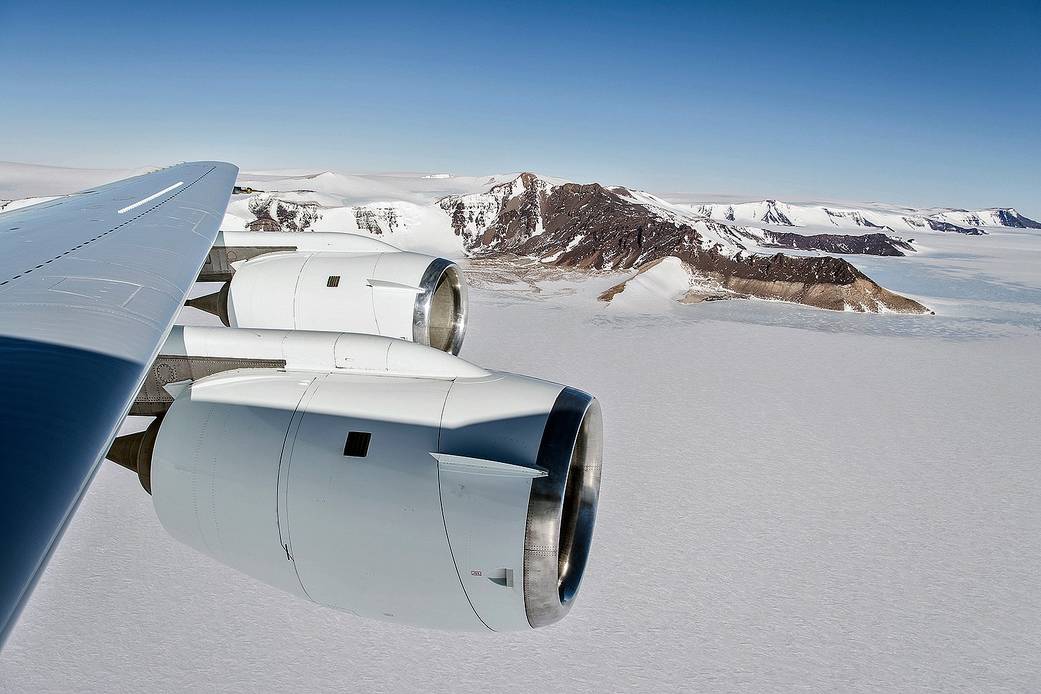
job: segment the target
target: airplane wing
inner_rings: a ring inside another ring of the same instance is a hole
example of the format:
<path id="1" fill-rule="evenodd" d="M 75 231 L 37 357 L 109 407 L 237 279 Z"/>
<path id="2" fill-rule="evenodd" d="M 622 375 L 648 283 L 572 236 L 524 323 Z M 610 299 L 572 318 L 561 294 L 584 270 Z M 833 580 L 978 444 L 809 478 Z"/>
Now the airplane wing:
<path id="1" fill-rule="evenodd" d="M 0 446 L 0 525 L 4 537 L 0 575 L 0 645 L 4 641 L 110 445 L 132 401 L 215 241 L 237 174 L 236 166 L 219 162 L 191 162 L 0 215 L 0 422 L 4 436 Z"/>

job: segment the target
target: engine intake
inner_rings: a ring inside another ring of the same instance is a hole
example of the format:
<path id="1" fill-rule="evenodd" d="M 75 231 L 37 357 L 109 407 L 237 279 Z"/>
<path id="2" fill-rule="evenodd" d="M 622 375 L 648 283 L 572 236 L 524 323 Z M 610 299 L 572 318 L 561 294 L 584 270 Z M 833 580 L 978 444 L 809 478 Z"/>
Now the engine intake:
<path id="1" fill-rule="evenodd" d="M 457 265 L 442 258 L 437 258 L 428 265 L 419 283 L 422 292 L 418 294 L 415 301 L 413 319 L 413 341 L 453 354 L 459 354 L 465 333 L 467 300 L 465 279 Z"/>
<path id="2" fill-rule="evenodd" d="M 585 392 L 566 387 L 558 396 L 548 418 L 538 454 L 538 466 L 551 472 L 547 476 L 533 481 L 526 525 L 524 569 L 525 607 L 528 621 L 534 627 L 552 624 L 566 615 L 578 591 L 587 561 L 595 520 L 600 485 L 602 422 L 599 403 Z"/>

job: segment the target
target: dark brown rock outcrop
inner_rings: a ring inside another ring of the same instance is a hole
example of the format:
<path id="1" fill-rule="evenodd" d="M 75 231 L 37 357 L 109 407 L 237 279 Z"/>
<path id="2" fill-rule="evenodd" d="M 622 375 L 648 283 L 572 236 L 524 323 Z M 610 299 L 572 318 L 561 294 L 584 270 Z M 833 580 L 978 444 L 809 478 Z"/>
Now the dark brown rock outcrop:
<path id="1" fill-rule="evenodd" d="M 779 247 L 806 250 L 818 250 L 830 253 L 845 254 L 861 254 L 885 256 L 905 256 L 904 251 L 915 251 L 910 242 L 881 233 L 858 235 L 825 234 L 809 235 L 801 235 L 797 233 L 766 231 L 765 236 L 769 245 Z"/>
<path id="2" fill-rule="evenodd" d="M 477 256 L 505 252 L 535 257 L 557 266 L 603 270 L 627 270 L 667 256 L 675 256 L 729 289 L 758 297 L 793 301 L 823 308 L 923 313 L 928 310 L 917 302 L 884 290 L 844 259 L 829 256 L 803 257 L 758 254 L 749 250 L 764 241 L 762 233 L 707 218 L 685 221 L 634 201 L 623 188 L 610 190 L 596 183 L 547 186 L 529 173 L 514 181 L 508 194 L 498 186 L 489 191 L 491 199 L 478 196 L 454 196 L 441 200 L 441 206 L 457 220 L 456 232 L 463 236 L 468 251 Z M 484 228 L 478 227 L 477 218 L 483 216 Z"/>

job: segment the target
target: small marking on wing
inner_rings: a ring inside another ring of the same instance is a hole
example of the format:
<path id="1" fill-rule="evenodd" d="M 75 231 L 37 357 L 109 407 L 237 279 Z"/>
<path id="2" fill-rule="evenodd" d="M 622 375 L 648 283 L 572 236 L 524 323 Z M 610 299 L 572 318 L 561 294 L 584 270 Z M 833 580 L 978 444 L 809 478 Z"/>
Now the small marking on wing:
<path id="1" fill-rule="evenodd" d="M 147 203 L 183 185 L 184 181 L 179 181 L 137 202 L 122 208 L 117 211 L 118 214 L 123 214 Z"/>
<path id="2" fill-rule="evenodd" d="M 182 192 L 182 190 L 167 200 L 160 202 L 118 225 L 76 246 L 46 261 L 44 265 L 59 259 L 128 225 L 171 200 Z M 150 201 L 161 195 L 182 185 L 184 182 L 179 182 L 118 212 L 121 213 Z M 32 273 L 36 268 L 30 268 L 20 273 L 0 282 L 0 287 L 20 278 L 24 275 Z M 186 190 L 213 171 L 217 167 L 212 167 L 184 188 Z"/>

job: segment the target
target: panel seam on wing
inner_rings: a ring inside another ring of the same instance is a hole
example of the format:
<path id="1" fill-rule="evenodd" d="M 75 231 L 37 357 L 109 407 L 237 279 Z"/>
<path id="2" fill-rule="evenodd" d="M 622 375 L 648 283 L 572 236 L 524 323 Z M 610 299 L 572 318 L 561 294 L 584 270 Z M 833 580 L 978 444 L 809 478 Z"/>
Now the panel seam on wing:
<path id="1" fill-rule="evenodd" d="M 168 198 L 120 224 L 86 241 L 82 242 L 60 254 L 34 267 L 23 271 L 7 279 L 0 282 L 1 287 L 52 262 L 70 254 L 124 227 L 129 225 L 175 198 L 216 169 L 215 165 L 190 183 L 182 187 L 175 193 Z"/>

